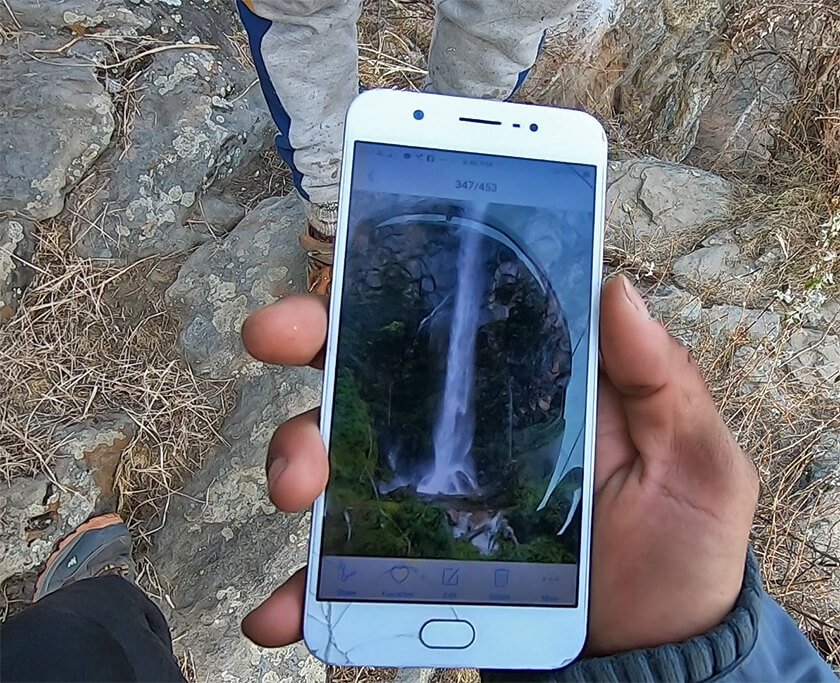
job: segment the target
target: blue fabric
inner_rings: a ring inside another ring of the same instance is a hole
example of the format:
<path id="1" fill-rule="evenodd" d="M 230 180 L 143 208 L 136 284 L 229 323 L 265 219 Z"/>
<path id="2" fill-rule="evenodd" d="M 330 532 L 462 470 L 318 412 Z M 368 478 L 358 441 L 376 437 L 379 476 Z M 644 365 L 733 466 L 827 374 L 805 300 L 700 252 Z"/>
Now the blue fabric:
<path id="1" fill-rule="evenodd" d="M 295 164 L 294 159 L 295 151 L 289 139 L 290 123 L 290 117 L 280 101 L 273 86 L 262 56 L 261 47 L 263 38 L 271 26 L 271 21 L 261 17 L 252 12 L 241 0 L 237 0 L 237 7 L 244 27 L 248 35 L 250 48 L 259 80 L 261 88 L 273 119 L 279 131 L 275 138 L 275 145 L 281 158 L 290 167 L 294 184 L 302 199 L 309 200 L 309 196 L 302 187 L 303 176 Z"/>
<path id="2" fill-rule="evenodd" d="M 564 669 L 552 672 L 484 671 L 481 676 L 486 682 L 509 683 L 516 681 L 562 683 L 619 682 L 660 683 L 664 682 L 693 683 L 779 682 L 784 683 L 826 683 L 838 681 L 837 677 L 785 611 L 764 592 L 756 559 L 750 550 L 746 560 L 744 582 L 734 609 L 721 624 L 703 635 L 685 641 L 654 648 L 626 652 L 608 657 L 584 658 Z"/>
<path id="3" fill-rule="evenodd" d="M 516 83 L 513 90 L 507 99 L 510 100 L 515 96 L 524 84 L 533 66 L 520 72 Z M 538 47 L 537 54 L 535 57 L 535 63 L 544 46 L 546 38 L 546 32 L 544 31 Z"/>
<path id="4" fill-rule="evenodd" d="M 761 614 L 758 629 L 758 635 L 754 647 L 740 662 L 714 680 L 730 682 L 743 681 L 781 681 L 793 683 L 797 682 L 835 682 L 839 679 L 816 651 L 788 614 L 771 597 L 764 593 L 761 602 Z"/>

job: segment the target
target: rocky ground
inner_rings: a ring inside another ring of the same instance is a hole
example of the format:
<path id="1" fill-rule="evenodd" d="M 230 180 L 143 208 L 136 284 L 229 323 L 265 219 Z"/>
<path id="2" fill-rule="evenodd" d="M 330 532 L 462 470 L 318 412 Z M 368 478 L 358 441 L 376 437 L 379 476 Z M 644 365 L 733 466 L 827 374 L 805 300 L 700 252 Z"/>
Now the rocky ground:
<path id="1" fill-rule="evenodd" d="M 269 434 L 280 421 L 318 403 L 318 378 L 313 372 L 269 369 L 245 355 L 237 331 L 248 312 L 300 288 L 304 276 L 296 238 L 302 219 L 283 172 L 267 151 L 273 132 L 231 3 L 224 0 L 3 0 L 0 9 L 0 342 L 5 403 L 0 409 L 0 572 L 6 615 L 24 605 L 35 573 L 57 540 L 94 511 L 119 508 L 137 534 L 143 581 L 169 615 L 184 668 L 200 679 L 281 681 L 318 680 L 322 668 L 299 646 L 279 651 L 259 650 L 240 637 L 239 618 L 304 560 L 307 516 L 279 516 L 264 496 L 263 458 Z M 696 354 L 733 429 L 758 464 L 764 489 L 754 534 L 770 590 L 790 608 L 825 656 L 838 656 L 840 450 L 837 255 L 840 250 L 840 190 L 830 170 L 840 157 L 839 103 L 802 76 L 825 67 L 824 52 L 799 50 L 795 36 L 822 16 L 818 1 L 782 31 L 770 4 L 733 3 L 725 13 L 718 2 L 626 0 L 595 33 L 553 37 L 523 96 L 527 100 L 587 107 L 603 117 L 615 142 L 608 199 L 607 266 L 635 277 L 657 316 Z M 368 84 L 408 87 L 422 80 L 431 4 L 370 1 L 362 21 L 363 80 Z M 830 108 L 819 127 L 802 128 L 803 102 Z"/>

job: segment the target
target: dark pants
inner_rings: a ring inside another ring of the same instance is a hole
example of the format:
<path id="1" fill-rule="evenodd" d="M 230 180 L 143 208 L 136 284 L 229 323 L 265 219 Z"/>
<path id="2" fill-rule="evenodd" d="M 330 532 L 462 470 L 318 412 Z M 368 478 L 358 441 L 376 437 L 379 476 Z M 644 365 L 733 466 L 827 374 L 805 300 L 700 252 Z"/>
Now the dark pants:
<path id="1" fill-rule="evenodd" d="M 45 597 L 0 625 L 0 681 L 7 683 L 30 681 L 131 681 L 183 682 L 184 678 L 173 655 L 170 633 L 164 616 L 142 591 L 128 581 L 117 576 L 104 576 L 74 583 Z"/>

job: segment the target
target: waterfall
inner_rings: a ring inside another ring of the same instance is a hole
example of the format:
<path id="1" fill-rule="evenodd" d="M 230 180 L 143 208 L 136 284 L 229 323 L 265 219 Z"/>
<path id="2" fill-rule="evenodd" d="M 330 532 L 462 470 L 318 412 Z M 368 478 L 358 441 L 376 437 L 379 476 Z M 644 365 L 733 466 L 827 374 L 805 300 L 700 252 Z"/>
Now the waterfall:
<path id="1" fill-rule="evenodd" d="M 475 351 L 482 292 L 479 251 L 480 234 L 468 228 L 462 228 L 457 263 L 457 282 L 450 329 L 442 403 L 433 432 L 434 459 L 431 470 L 426 474 L 417 487 L 419 493 L 430 495 L 460 495 L 472 493 L 477 487 L 475 467 L 471 455 L 475 426 L 473 399 L 475 368 Z"/>

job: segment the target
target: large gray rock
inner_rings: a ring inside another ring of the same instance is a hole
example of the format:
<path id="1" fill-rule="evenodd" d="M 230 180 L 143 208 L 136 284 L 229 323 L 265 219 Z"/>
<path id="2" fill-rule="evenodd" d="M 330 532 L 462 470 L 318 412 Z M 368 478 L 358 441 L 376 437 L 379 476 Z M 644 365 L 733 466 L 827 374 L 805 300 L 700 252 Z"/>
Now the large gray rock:
<path id="1" fill-rule="evenodd" d="M 92 68 L 70 58 L 55 57 L 47 61 L 30 61 L 12 60 L 0 66 L 0 200 L 0 211 L 16 211 L 36 220 L 53 217 L 62 210 L 66 192 L 78 182 L 109 143 L 114 129 L 113 104 L 96 77 Z"/>
<path id="2" fill-rule="evenodd" d="M 0 489 L 0 507 L 3 511 L 0 521 L 0 583 L 14 575 L 35 569 L 47 559 L 58 541 L 93 514 L 110 509 L 115 501 L 114 481 L 120 458 L 135 435 L 136 426 L 126 415 L 112 415 L 78 424 L 58 432 L 49 474 L 16 478 Z"/>
<path id="3" fill-rule="evenodd" d="M 27 28 L 32 28 L 49 33 L 74 25 L 88 29 L 95 28 L 99 30 L 110 29 L 125 35 L 132 35 L 151 26 L 153 19 L 149 9 L 142 6 L 139 2 L 129 3 L 124 0 L 7 0 L 0 4 L 0 18 L 11 13 L 7 20 Z"/>
<path id="4" fill-rule="evenodd" d="M 568 49 L 564 43 L 560 59 L 549 60 L 551 71 L 539 70 L 530 86 L 530 92 L 538 92 L 551 103 L 595 110 L 605 120 L 621 119 L 623 130 L 633 131 L 650 153 L 672 160 L 682 160 L 694 145 L 700 116 L 713 91 L 710 85 L 724 68 L 721 57 L 726 48 L 720 37 L 725 24 L 724 5 L 720 0 L 620 0 L 598 4 L 610 6 L 606 18 L 607 25 L 585 32 L 578 49 Z M 561 42 L 566 43 L 568 33 L 563 26 L 559 32 Z"/>
<path id="5" fill-rule="evenodd" d="M 181 344 L 184 353 L 194 371 L 203 376 L 217 378 L 251 374 L 261 367 L 245 351 L 240 339 L 241 326 L 248 314 L 292 291 L 303 282 L 304 256 L 296 238 L 305 223 L 300 202 L 293 196 L 284 198 L 272 198 L 261 203 L 223 240 L 203 245 L 184 264 L 175 283 L 167 290 L 166 299 L 182 319 Z"/>
<path id="6" fill-rule="evenodd" d="M 612 246 L 626 245 L 626 250 L 655 248 L 673 238 L 695 238 L 698 242 L 706 225 L 729 217 L 735 198 L 735 188 L 730 182 L 716 175 L 690 167 L 645 158 L 611 162 L 607 202 L 608 217 L 606 240 Z"/>
<path id="7" fill-rule="evenodd" d="M 700 117 L 695 145 L 688 157 L 688 161 L 699 166 L 751 171 L 763 168 L 770 159 L 776 135 L 784 117 L 793 102 L 795 94 L 795 74 L 791 66 L 768 49 L 754 56 L 739 55 L 721 77 Z"/>
<path id="8" fill-rule="evenodd" d="M 239 339 L 240 326 L 248 313 L 277 299 L 278 294 L 299 291 L 304 280 L 303 258 L 296 240 L 303 216 L 295 198 L 265 200 L 221 242 L 203 245 L 189 259 L 166 296 L 182 320 L 182 345 L 191 365 L 198 373 L 213 377 L 237 375 L 237 405 L 220 430 L 224 444 L 216 449 L 186 488 L 185 495 L 172 500 L 164 530 L 157 536 L 151 560 L 170 587 L 171 625 L 176 637 L 176 647 L 190 652 L 199 677 L 233 681 L 313 681 L 323 677 L 323 667 L 308 655 L 303 645 L 272 651 L 253 646 L 240 633 L 240 619 L 305 562 L 308 534 L 308 515 L 281 515 L 272 506 L 266 494 L 265 457 L 272 431 L 283 421 L 319 404 L 319 375 L 312 370 L 270 368 L 247 357 Z"/>
<path id="9" fill-rule="evenodd" d="M 273 126 L 258 89 L 253 89 L 243 96 L 241 68 L 237 69 L 227 54 L 198 49 L 172 50 L 158 55 L 153 63 L 137 80 L 134 87 L 142 92 L 130 131 L 127 150 L 113 149 L 104 156 L 102 166 L 111 170 L 104 187 L 95 194 L 92 201 L 79 203 L 78 210 L 87 221 L 82 221 L 77 249 L 83 256 L 132 260 L 149 255 L 174 253 L 191 248 L 212 238 L 213 233 L 201 221 L 190 221 L 199 198 L 210 185 L 223 181 L 264 147 Z M 91 186 L 101 180 L 91 179 Z"/>
<path id="10" fill-rule="evenodd" d="M 0 324 L 12 317 L 16 311 L 24 289 L 32 279 L 33 271 L 27 264 L 31 259 L 34 249 L 34 224 L 22 217 L 12 214 L 0 219 Z"/>
<path id="11" fill-rule="evenodd" d="M 218 447 L 181 495 L 173 500 L 168 512 L 166 527 L 158 534 L 150 559 L 168 587 L 169 618 L 177 654 L 189 651 L 199 680 L 243 681 L 316 681 L 323 678 L 323 668 L 301 644 L 279 650 L 267 650 L 251 644 L 240 632 L 241 619 L 306 561 L 309 515 L 283 515 L 275 510 L 266 496 L 265 455 L 272 432 L 281 422 L 318 404 L 319 397 L 317 373 L 305 370 L 270 370 L 241 382 L 236 408 L 224 423 L 220 434 L 228 445 Z"/>

